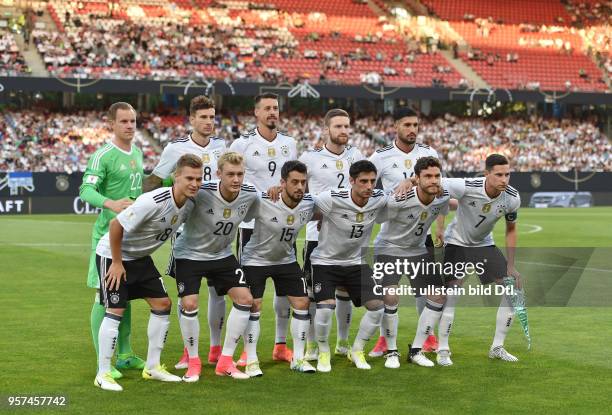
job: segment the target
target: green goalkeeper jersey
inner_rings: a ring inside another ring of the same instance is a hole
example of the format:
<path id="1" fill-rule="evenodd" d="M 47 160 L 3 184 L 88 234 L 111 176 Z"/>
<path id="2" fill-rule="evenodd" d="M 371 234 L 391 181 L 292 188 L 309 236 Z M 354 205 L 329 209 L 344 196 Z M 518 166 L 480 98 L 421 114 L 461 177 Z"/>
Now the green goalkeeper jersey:
<path id="1" fill-rule="evenodd" d="M 112 210 L 102 207 L 106 199 L 117 200 L 128 198 L 135 200 L 142 192 L 143 166 L 143 155 L 141 150 L 133 145 L 129 153 L 120 149 L 112 143 L 108 143 L 97 150 L 89 160 L 80 189 L 80 198 L 94 207 L 102 208 L 93 228 L 92 241 L 94 245 L 108 230 L 109 223 L 116 215 Z"/>

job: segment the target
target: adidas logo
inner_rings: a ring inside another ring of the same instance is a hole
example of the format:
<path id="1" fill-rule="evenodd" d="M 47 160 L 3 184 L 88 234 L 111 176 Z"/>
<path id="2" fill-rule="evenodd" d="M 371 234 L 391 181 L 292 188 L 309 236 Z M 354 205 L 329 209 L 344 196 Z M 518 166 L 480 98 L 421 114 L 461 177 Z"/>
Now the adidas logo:
<path id="1" fill-rule="evenodd" d="M 323 164 L 322 167 L 323 169 L 327 169 L 329 167 L 325 164 Z"/>
<path id="2" fill-rule="evenodd" d="M 349 219 L 348 215 L 347 214 L 343 214 L 341 217 L 344 219 Z"/>
<path id="3" fill-rule="evenodd" d="M 413 219 L 416 217 L 412 214 L 410 214 L 409 216 L 408 214 L 408 219 Z"/>
<path id="4" fill-rule="evenodd" d="M 121 164 L 120 169 L 120 171 L 126 170 L 128 168 L 123 164 Z"/>
<path id="5" fill-rule="evenodd" d="M 399 166 L 395 163 L 393 163 L 392 168 L 398 168 Z"/>
<path id="6" fill-rule="evenodd" d="M 278 219 L 275 217 L 274 217 L 270 220 L 273 222 L 278 223 Z"/>
<path id="7" fill-rule="evenodd" d="M 469 204 L 469 206 L 474 207 L 476 207 L 476 205 L 475 201 L 471 201 Z"/>
<path id="8" fill-rule="evenodd" d="M 253 154 L 254 158 L 256 156 L 260 156 L 260 153 L 256 150 Z"/>
<path id="9" fill-rule="evenodd" d="M 161 220 L 161 222 L 166 222 L 166 218 L 164 216 Z"/>
<path id="10" fill-rule="evenodd" d="M 212 208 L 208 210 L 207 213 L 213 215 L 214 215 L 214 212 Z"/>

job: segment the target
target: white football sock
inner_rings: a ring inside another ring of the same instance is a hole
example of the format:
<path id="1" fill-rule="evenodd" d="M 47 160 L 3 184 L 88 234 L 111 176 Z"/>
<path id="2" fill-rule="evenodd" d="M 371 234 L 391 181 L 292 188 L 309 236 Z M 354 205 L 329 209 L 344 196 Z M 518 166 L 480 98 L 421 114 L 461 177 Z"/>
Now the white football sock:
<path id="1" fill-rule="evenodd" d="M 381 327 L 383 328 L 388 350 L 397 350 L 397 345 L 398 323 L 399 319 L 398 310 L 398 306 L 396 305 L 393 306 L 385 305 L 382 321 Z"/>
<path id="2" fill-rule="evenodd" d="M 310 323 L 310 316 L 308 310 L 297 310 L 293 309 L 293 317 L 290 325 L 293 342 L 293 359 L 296 361 L 303 359 L 306 339 L 306 334 L 309 329 Z"/>
<path id="3" fill-rule="evenodd" d="M 181 317 L 179 321 L 182 336 L 184 344 L 188 352 L 189 358 L 193 358 L 198 357 L 198 350 L 200 326 L 198 315 L 198 309 L 190 312 L 181 309 Z"/>
<path id="4" fill-rule="evenodd" d="M 288 329 L 290 313 L 290 304 L 287 296 L 280 296 L 274 295 L 273 307 L 275 311 L 276 317 L 276 326 L 275 343 L 286 343 L 287 329 Z"/>
<path id="5" fill-rule="evenodd" d="M 416 348 L 421 349 L 428 336 L 432 333 L 436 324 L 440 319 L 444 305 L 428 300 L 426 302 L 426 306 L 419 318 L 415 337 L 412 343 L 412 348 Z"/>
<path id="6" fill-rule="evenodd" d="M 310 303 L 309 308 L 310 320 L 309 324 L 309 328 L 307 332 L 307 342 L 310 343 L 316 343 L 315 330 L 316 306 L 316 304 L 313 299 Z"/>
<path id="7" fill-rule="evenodd" d="M 149 342 L 146 365 L 146 369 L 153 369 L 160 364 L 160 357 L 167 337 L 170 320 L 170 310 L 166 311 L 157 311 L 151 310 L 147 333 Z"/>
<path id="8" fill-rule="evenodd" d="M 454 320 L 455 311 L 455 307 L 459 297 L 458 295 L 447 295 L 446 301 L 444 306 L 440 320 L 438 333 L 439 345 L 438 350 L 450 350 L 449 345 L 449 338 Z"/>
<path id="9" fill-rule="evenodd" d="M 317 304 L 317 309 L 315 321 L 315 332 L 316 338 L 319 348 L 319 352 L 330 352 L 328 340 L 331 327 L 333 312 L 334 314 L 335 305 L 331 304 Z"/>
<path id="10" fill-rule="evenodd" d="M 335 294 L 336 298 L 336 310 L 335 310 L 337 325 L 337 340 L 341 340 L 348 341 L 351 321 L 352 321 L 352 304 L 349 295 L 346 291 L 336 290 Z"/>
<path id="11" fill-rule="evenodd" d="M 356 337 L 352 347 L 352 351 L 363 351 L 365 345 L 372 335 L 376 332 L 376 328 L 380 328 L 384 310 L 382 306 L 380 309 L 372 311 L 373 310 L 367 310 L 361 320 L 358 333 Z"/>
<path id="12" fill-rule="evenodd" d="M 247 357 L 247 363 L 258 361 L 257 350 L 257 345 L 260 334 L 260 312 L 251 312 L 249 318 L 244 337 L 245 350 Z"/>
<path id="13" fill-rule="evenodd" d="M 221 345 L 221 338 L 226 309 L 225 296 L 218 296 L 214 287 L 208 287 L 209 296 L 208 299 L 208 321 L 210 336 L 210 346 L 217 346 Z"/>
<path id="14" fill-rule="evenodd" d="M 120 321 L 121 323 L 121 316 L 106 312 L 99 329 L 98 338 L 99 345 L 98 368 L 98 373 L 103 374 L 111 371 L 111 360 L 114 354 L 117 343 Z"/>
<path id="15" fill-rule="evenodd" d="M 229 356 L 233 356 L 237 344 L 244 332 L 248 324 L 250 315 L 250 305 L 241 305 L 234 303 L 227 320 L 226 333 L 222 351 L 222 355 Z"/>
<path id="16" fill-rule="evenodd" d="M 502 297 L 497 313 L 495 334 L 493 342 L 492 347 L 503 346 L 505 339 L 514 319 L 514 311 L 509 298 L 505 293 Z"/>

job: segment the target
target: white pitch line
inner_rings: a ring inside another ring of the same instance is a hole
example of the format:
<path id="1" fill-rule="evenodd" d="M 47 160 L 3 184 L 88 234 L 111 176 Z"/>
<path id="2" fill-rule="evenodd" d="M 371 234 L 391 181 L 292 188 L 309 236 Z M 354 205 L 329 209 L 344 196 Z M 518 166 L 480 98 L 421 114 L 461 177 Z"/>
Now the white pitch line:
<path id="1" fill-rule="evenodd" d="M 527 234 L 530 234 L 539 232 L 543 230 L 543 227 L 536 225 L 525 223 L 519 223 L 519 225 L 524 226 L 530 227 L 533 228 L 529 231 L 523 233 Z"/>
<path id="2" fill-rule="evenodd" d="M 57 246 L 58 247 L 74 247 L 91 246 L 91 244 L 66 243 L 22 243 L 6 241 L 0 241 L 0 245 L 13 245 L 17 246 L 36 247 L 43 247 L 48 246 L 53 247 Z"/>
<path id="3" fill-rule="evenodd" d="M 542 263 L 538 262 L 522 261 L 515 261 L 523 264 L 536 265 L 550 267 L 568 269 L 576 269 L 586 271 L 590 271 L 608 273 L 612 273 L 612 270 L 608 269 L 604 269 L 587 267 L 573 266 L 569 266 L 554 264 Z"/>

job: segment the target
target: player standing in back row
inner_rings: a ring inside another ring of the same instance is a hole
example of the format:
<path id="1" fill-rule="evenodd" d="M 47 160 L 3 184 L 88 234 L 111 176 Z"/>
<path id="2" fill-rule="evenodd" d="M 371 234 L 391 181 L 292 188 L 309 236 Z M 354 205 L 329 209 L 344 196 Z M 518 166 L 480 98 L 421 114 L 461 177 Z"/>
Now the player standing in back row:
<path id="1" fill-rule="evenodd" d="M 214 136 L 215 128 L 215 111 L 214 102 L 204 95 L 195 97 L 190 103 L 189 114 L 189 120 L 193 131 L 185 137 L 172 141 L 165 147 L 160 160 L 150 176 L 145 178 L 142 189 L 146 192 L 161 186 L 163 180 L 170 179 L 177 161 L 183 154 L 195 154 L 201 158 L 203 165 L 203 181 L 217 180 L 217 162 L 219 158 L 226 150 L 225 140 Z M 211 365 L 216 363 L 221 353 L 221 335 L 226 306 L 224 296 L 218 296 L 213 286 L 209 286 L 208 315 L 208 322 L 210 334 L 210 345 L 208 357 L 208 361 Z M 188 352 L 185 344 L 183 354 L 179 362 L 174 366 L 178 369 L 186 369 L 188 365 Z M 180 298 L 177 306 L 179 322 L 181 320 Z M 166 273 L 173 276 L 170 266 Z M 179 229 L 178 234 L 182 231 Z"/>
<path id="2" fill-rule="evenodd" d="M 350 117 L 346 111 L 336 108 L 328 111 L 324 118 L 324 131 L 327 136 L 327 141 L 322 148 L 318 148 L 305 152 L 300 156 L 300 160 L 308 167 L 308 192 L 314 195 L 332 189 L 343 189 L 349 187 L 349 169 L 352 164 L 365 158 L 357 148 L 348 145 L 351 130 Z M 348 294 L 343 287 L 338 287 L 335 294 L 336 302 L 337 340 L 334 354 L 341 355 L 347 355 L 350 347 L 349 342 L 349 331 L 352 318 L 352 305 Z M 313 250 L 317 247 L 319 234 L 317 227 L 317 221 L 312 221 L 307 224 L 306 239 L 304 250 L 304 272 L 308 280 L 310 280 L 310 256 Z M 309 360 L 316 360 L 318 353 L 314 330 L 314 321 L 316 313 L 316 305 L 313 300 L 310 306 L 311 322 L 308 337 L 307 350 L 305 358 Z"/>
<path id="3" fill-rule="evenodd" d="M 98 149 L 89 160 L 80 189 L 80 198 L 92 206 L 102 209 L 94 225 L 92 235 L 92 247 L 89 265 L 87 287 L 96 288 L 96 294 L 90 318 L 93 341 L 97 356 L 99 351 L 98 333 L 106 311 L 99 301 L 99 285 L 95 249 L 101 237 L 107 232 L 110 221 L 119 213 L 132 204 L 142 192 L 143 166 L 143 152 L 132 143 L 136 129 L 136 112 L 130 104 L 123 102 L 118 102 L 111 105 L 108 112 L 109 125 L 113 133 L 111 141 Z M 116 365 L 120 369 L 144 369 L 144 361 L 135 355 L 130 345 L 131 325 L 131 308 L 129 302 L 124 312 L 117 341 L 118 357 Z M 117 379 L 123 375 L 115 368 L 111 368 L 112 377 Z"/>
<path id="4" fill-rule="evenodd" d="M 377 167 L 378 177 L 382 182 L 382 186 L 387 192 L 396 187 L 402 181 L 414 177 L 414 166 L 419 158 L 429 156 L 438 158 L 437 152 L 426 145 L 417 142 L 419 123 L 418 113 L 409 108 L 398 108 L 394 114 L 396 138 L 392 144 L 376 151 L 369 159 Z M 392 333 L 395 323 L 396 316 L 393 309 L 394 304 L 388 303 L 383 316 L 379 338 L 373 350 L 368 354 L 372 357 L 380 357 L 388 351 L 387 339 Z M 437 339 L 432 335 L 427 340 L 424 346 L 424 351 L 434 351 L 437 346 Z M 439 215 L 437 221 L 437 239 L 441 241 L 444 225 L 444 215 Z M 417 314 L 421 314 L 425 306 L 425 297 L 417 295 L 416 300 Z M 426 246 L 433 246 L 430 230 L 426 229 L 427 235 Z M 380 231 L 388 231 L 389 223 L 384 223 Z"/>
<path id="5" fill-rule="evenodd" d="M 253 185 L 261 192 L 266 192 L 271 188 L 279 185 L 281 176 L 281 169 L 286 161 L 297 159 L 297 147 L 294 139 L 278 130 L 280 114 L 278 95 L 269 92 L 255 97 L 255 108 L 256 128 L 234 141 L 230 147 L 231 151 L 238 152 L 244 156 L 246 171 L 245 180 Z M 286 340 L 290 309 L 289 300 L 285 297 L 274 296 L 274 308 L 276 315 L 276 332 L 273 359 L 290 362 L 292 358 L 292 352 L 286 346 Z M 238 240 L 238 256 L 248 241 L 253 231 L 254 221 L 240 224 L 240 232 Z M 246 365 L 245 352 L 240 360 L 239 364 Z"/>

